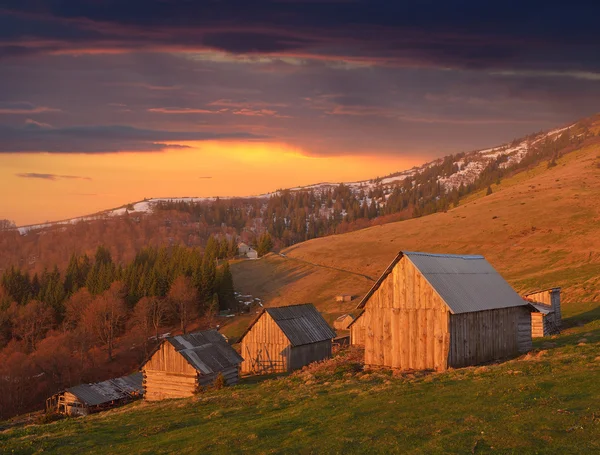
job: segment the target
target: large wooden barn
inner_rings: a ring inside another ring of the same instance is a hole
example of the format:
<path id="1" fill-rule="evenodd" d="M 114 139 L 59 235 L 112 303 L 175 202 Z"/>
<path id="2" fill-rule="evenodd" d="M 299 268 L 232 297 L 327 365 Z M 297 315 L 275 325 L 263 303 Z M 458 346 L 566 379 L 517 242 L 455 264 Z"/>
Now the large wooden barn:
<path id="1" fill-rule="evenodd" d="M 210 330 L 165 338 L 142 366 L 144 391 L 144 397 L 148 400 L 160 400 L 170 398 L 180 398 L 189 397 L 195 394 L 201 386 L 208 386 L 214 383 L 219 374 L 223 376 L 226 385 L 232 385 L 238 382 L 239 376 L 239 366 L 243 359 L 226 341 L 220 333 L 215 330 Z"/>
<path id="2" fill-rule="evenodd" d="M 138 372 L 134 374 L 97 383 L 85 384 L 81 384 L 64 390 L 52 396 L 46 400 L 46 412 L 56 412 L 72 416 L 82 416 L 119 406 L 141 397 L 143 393 L 142 378 L 142 374 Z"/>
<path id="3" fill-rule="evenodd" d="M 561 297 L 560 295 L 561 287 L 547 289 L 529 292 L 523 296 L 526 300 L 530 302 L 533 309 L 531 316 L 532 318 L 532 337 L 543 337 L 559 333 L 562 325 L 561 309 L 560 302 Z"/>
<path id="4" fill-rule="evenodd" d="M 358 305 L 363 311 L 350 326 L 352 344 L 365 345 L 365 365 L 382 366 L 406 370 L 444 370 L 450 367 L 468 366 L 513 356 L 531 349 L 531 319 L 529 306 L 493 268 L 482 256 L 434 254 L 401 251 Z"/>
<path id="5" fill-rule="evenodd" d="M 301 304 L 282 307 L 265 308 L 251 324 L 241 338 L 241 353 L 244 358 L 241 369 L 243 374 L 264 374 L 286 372 L 301 368 L 310 363 L 331 357 L 332 340 L 336 335 L 315 307 L 311 304 Z"/>

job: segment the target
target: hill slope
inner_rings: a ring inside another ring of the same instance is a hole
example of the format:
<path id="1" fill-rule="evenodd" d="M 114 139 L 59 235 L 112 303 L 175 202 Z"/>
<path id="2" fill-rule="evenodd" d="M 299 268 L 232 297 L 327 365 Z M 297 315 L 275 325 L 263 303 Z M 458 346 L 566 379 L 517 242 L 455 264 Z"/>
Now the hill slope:
<path id="1" fill-rule="evenodd" d="M 557 161 L 557 166 L 549 168 L 544 164 L 506 179 L 499 185 L 492 185 L 493 193 L 487 196 L 483 193 L 475 194 L 456 208 L 424 217 L 377 226 L 345 234 L 311 240 L 283 250 L 284 257 L 269 256 L 255 263 L 238 263 L 233 268 L 236 287 L 261 298 L 267 304 L 283 304 L 313 301 L 323 311 L 336 314 L 354 309 L 356 302 L 339 305 L 332 303 L 337 293 L 350 293 L 361 297 L 373 283 L 356 273 L 376 278 L 400 250 L 454 253 L 483 254 L 518 291 L 541 287 L 563 286 L 565 303 L 580 301 L 600 302 L 600 145 L 590 145 L 566 155 Z"/>
<path id="2" fill-rule="evenodd" d="M 597 311 L 586 325 L 571 329 L 551 342 L 537 342 L 542 349 L 504 364 L 460 369 L 439 374 L 393 375 L 389 372 L 360 372 L 351 360 L 336 359 L 284 378 L 243 381 L 240 386 L 205 393 L 195 398 L 154 403 L 141 402 L 93 416 L 0 431 L 0 452 L 17 454 L 46 453 L 74 454 L 103 453 L 153 454 L 168 453 L 186 454 L 207 453 L 291 453 L 314 454 L 355 453 L 520 453 L 597 453 L 600 449 L 600 388 L 597 378 L 600 373 L 600 315 Z"/>

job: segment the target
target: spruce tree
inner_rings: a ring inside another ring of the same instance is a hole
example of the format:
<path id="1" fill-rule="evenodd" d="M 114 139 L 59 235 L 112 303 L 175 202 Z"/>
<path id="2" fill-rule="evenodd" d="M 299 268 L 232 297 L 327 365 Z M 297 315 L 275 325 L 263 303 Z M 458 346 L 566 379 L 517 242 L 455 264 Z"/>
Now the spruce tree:
<path id="1" fill-rule="evenodd" d="M 219 307 L 222 311 L 228 309 L 235 310 L 236 303 L 234 289 L 233 279 L 230 268 L 229 263 L 225 262 L 219 271 L 218 284 L 218 289 Z"/>

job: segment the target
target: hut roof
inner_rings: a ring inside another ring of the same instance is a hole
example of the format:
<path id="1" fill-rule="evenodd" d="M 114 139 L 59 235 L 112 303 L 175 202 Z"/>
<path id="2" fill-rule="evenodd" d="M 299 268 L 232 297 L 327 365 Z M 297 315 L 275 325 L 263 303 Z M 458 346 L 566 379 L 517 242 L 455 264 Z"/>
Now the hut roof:
<path id="1" fill-rule="evenodd" d="M 140 395 L 144 392 L 142 382 L 143 378 L 142 373 L 138 372 L 131 375 L 96 383 L 79 385 L 66 389 L 65 391 L 73 394 L 83 403 L 89 406 L 94 406 L 109 402 L 126 398 L 135 395 Z"/>
<path id="2" fill-rule="evenodd" d="M 348 314 L 344 314 L 342 315 L 337 318 L 336 317 L 336 321 L 342 321 L 347 318 L 349 318 L 347 317 L 353 318 L 352 315 Z"/>
<path id="3" fill-rule="evenodd" d="M 336 336 L 335 332 L 328 324 L 315 307 L 311 304 L 298 304 L 289 306 L 265 308 L 251 324 L 242 336 L 240 340 L 246 335 L 265 312 L 269 314 L 293 346 L 299 346 L 323 341 L 330 340 Z"/>
<path id="4" fill-rule="evenodd" d="M 554 312 L 554 311 L 551 306 L 543 304 L 531 302 L 527 301 L 527 302 L 532 309 L 537 312 L 544 314 L 544 315 L 549 314 Z"/>
<path id="5" fill-rule="evenodd" d="M 436 254 L 416 252 L 400 252 L 371 289 L 360 302 L 357 308 L 363 308 L 371 296 L 380 286 L 402 257 L 406 256 L 422 274 L 427 281 L 441 297 L 453 314 L 522 306 L 528 305 L 481 255 L 462 255 Z"/>
<path id="6" fill-rule="evenodd" d="M 172 344 L 176 351 L 182 355 L 188 362 L 193 367 L 202 374 L 212 374 L 223 370 L 231 366 L 237 365 L 243 361 L 242 357 L 231 347 L 220 333 L 215 330 L 209 330 L 166 338 L 165 342 Z"/>

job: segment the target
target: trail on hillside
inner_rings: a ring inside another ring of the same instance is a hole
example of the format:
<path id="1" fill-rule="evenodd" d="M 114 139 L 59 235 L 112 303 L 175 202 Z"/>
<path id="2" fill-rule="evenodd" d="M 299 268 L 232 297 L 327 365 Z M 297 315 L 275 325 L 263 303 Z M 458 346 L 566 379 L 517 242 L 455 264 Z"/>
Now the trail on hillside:
<path id="1" fill-rule="evenodd" d="M 313 266 L 337 271 L 361 277 L 373 282 L 376 280 L 372 277 L 368 275 L 350 271 L 345 269 L 329 266 L 324 265 L 288 256 L 279 252 L 279 257 L 284 259 L 298 262 Z"/>

